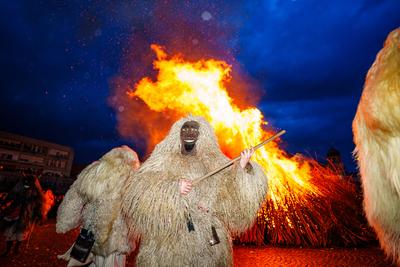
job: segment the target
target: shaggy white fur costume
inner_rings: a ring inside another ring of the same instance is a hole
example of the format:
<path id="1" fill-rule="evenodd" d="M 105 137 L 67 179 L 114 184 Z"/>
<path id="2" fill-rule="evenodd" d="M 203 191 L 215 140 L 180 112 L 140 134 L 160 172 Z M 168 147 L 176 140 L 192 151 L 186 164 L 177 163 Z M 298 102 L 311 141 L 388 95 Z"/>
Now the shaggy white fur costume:
<path id="1" fill-rule="evenodd" d="M 134 179 L 129 181 L 124 195 L 123 208 L 131 235 L 140 235 L 141 240 L 137 262 L 137 266 L 232 266 L 232 243 L 229 231 L 242 232 L 253 224 L 256 214 L 267 194 L 267 179 L 261 167 L 254 162 L 249 162 L 249 168 L 243 169 L 237 164 L 201 182 L 186 197 L 179 194 L 179 180 L 183 178 L 193 180 L 225 164 L 229 159 L 221 152 L 212 127 L 201 117 L 190 116 L 180 120 L 174 124 L 165 139 L 157 145 L 151 155 L 136 173 Z M 200 124 L 200 134 L 197 142 L 195 155 L 182 155 L 181 150 L 180 131 L 183 123 L 194 120 Z M 212 246 L 208 243 L 212 238 L 212 225 L 216 228 L 221 243 Z M 187 223 L 188 214 L 190 214 L 196 231 L 189 232 Z M 209 209 L 208 213 L 199 206 Z"/>
<path id="2" fill-rule="evenodd" d="M 115 255 L 124 255 L 133 249 L 129 243 L 126 226 L 121 215 L 121 205 L 123 188 L 139 165 L 139 161 L 136 153 L 127 146 L 122 146 L 111 150 L 107 153 L 99 160 L 94 162 L 84 169 L 79 175 L 76 181 L 72 184 L 58 210 L 56 229 L 57 233 L 64 233 L 79 226 L 81 226 L 92 231 L 95 238 L 95 242 L 92 251 L 94 255 L 94 263 L 102 262 L 98 266 L 114 266 L 114 262 L 121 262 L 121 259 L 115 259 Z M 69 260 L 69 251 L 61 258 Z M 71 261 L 69 266 L 79 263 Z M 111 255 L 110 259 L 106 258 Z"/>
<path id="3" fill-rule="evenodd" d="M 400 28 L 389 34 L 384 47 L 380 52 L 368 73 L 362 95 L 353 124 L 354 139 L 356 146 L 356 153 L 360 169 L 364 194 L 364 206 L 368 221 L 377 233 L 381 246 L 390 257 L 400 266 Z"/>

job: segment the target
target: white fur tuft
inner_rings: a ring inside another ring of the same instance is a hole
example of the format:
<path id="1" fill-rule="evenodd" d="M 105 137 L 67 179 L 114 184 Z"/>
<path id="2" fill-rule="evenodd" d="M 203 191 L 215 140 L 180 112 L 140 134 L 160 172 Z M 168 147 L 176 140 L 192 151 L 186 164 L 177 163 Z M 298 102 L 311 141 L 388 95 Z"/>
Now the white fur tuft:
<path id="1" fill-rule="evenodd" d="M 356 145 L 355 153 L 360 169 L 364 194 L 364 206 L 368 221 L 375 230 L 379 239 L 381 246 L 389 257 L 400 266 L 400 28 L 390 33 L 383 49 L 379 52 L 375 61 L 368 73 L 362 95 L 353 124 L 354 141 Z"/>

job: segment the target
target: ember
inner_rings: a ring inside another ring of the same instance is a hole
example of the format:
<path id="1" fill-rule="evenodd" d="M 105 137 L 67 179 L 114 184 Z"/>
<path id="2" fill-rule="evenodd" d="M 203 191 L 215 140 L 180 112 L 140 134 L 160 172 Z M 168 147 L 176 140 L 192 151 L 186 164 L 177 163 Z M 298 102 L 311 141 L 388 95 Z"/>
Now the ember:
<path id="1" fill-rule="evenodd" d="M 250 231 L 240 238 L 244 241 L 258 242 L 264 238 L 264 229 L 267 224 L 267 236 L 270 243 L 279 244 L 313 246 L 324 246 L 333 244 L 354 245 L 370 240 L 372 235 L 366 225 L 361 209 L 361 201 L 357 199 L 355 187 L 330 169 L 323 167 L 314 160 L 303 156 L 291 156 L 280 148 L 276 140 L 256 151 L 253 159 L 263 166 L 269 178 L 269 198 L 259 213 L 258 222 Z M 231 77 L 231 66 L 225 62 L 213 59 L 203 59 L 193 62 L 185 61 L 182 55 L 175 55 L 170 58 L 161 46 L 151 45 L 158 58 L 153 62 L 154 69 L 158 72 L 155 82 L 148 77 L 143 78 L 127 92 L 132 101 L 145 102 L 146 111 L 139 112 L 164 114 L 168 118 L 176 118 L 189 114 L 204 116 L 215 129 L 221 148 L 228 157 L 237 156 L 243 149 L 252 146 L 273 135 L 274 132 L 266 127 L 267 123 L 259 109 L 255 107 L 249 107 L 247 103 L 240 103 L 248 108 L 240 108 L 230 96 L 228 88 Z M 150 147 L 159 141 L 166 132 L 154 134 L 147 130 Z M 158 122 L 147 119 L 155 116 L 148 116 L 144 125 L 148 128 Z"/>

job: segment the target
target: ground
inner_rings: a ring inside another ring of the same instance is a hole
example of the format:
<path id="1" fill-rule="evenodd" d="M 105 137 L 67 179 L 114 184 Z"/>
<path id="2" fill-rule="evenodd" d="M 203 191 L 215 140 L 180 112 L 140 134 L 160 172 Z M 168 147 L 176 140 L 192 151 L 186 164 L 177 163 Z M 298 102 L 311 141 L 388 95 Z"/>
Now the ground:
<path id="1" fill-rule="evenodd" d="M 234 263 L 235 267 L 249 266 L 253 267 L 262 266 L 314 266 L 323 267 L 336 266 L 385 267 L 392 266 L 385 259 L 383 252 L 378 248 L 348 249 L 312 249 L 290 248 L 279 248 L 267 246 L 262 247 L 250 246 L 234 246 Z M 77 234 L 77 231 L 63 235 L 57 235 L 55 232 L 55 223 L 50 223 L 43 226 L 36 226 L 32 235 L 28 243 L 23 244 L 19 255 L 12 255 L 7 258 L 0 258 L 0 266 L 27 266 L 31 267 L 40 266 L 66 266 L 66 262 L 57 259 L 57 255 L 65 252 L 72 243 Z M 134 257 L 128 257 L 128 266 L 133 266 Z M 4 241 L 1 237 L 0 251 L 4 249 Z"/>

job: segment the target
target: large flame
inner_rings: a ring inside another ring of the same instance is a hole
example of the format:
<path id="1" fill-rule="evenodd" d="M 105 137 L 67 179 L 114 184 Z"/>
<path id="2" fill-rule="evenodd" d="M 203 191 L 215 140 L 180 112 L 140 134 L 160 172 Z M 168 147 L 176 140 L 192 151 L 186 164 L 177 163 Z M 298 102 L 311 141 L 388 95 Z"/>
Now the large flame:
<path id="1" fill-rule="evenodd" d="M 249 100 L 250 91 L 241 82 L 242 77 L 236 75 L 231 77 L 232 68 L 226 62 L 212 59 L 193 61 L 185 60 L 182 55 L 168 56 L 164 49 L 156 44 L 151 46 L 157 57 L 153 63 L 157 76 L 152 79 L 148 77 L 143 78 L 134 86 L 130 86 L 128 79 L 121 78 L 116 82 L 115 93 L 110 99 L 111 103 L 118 111 L 118 127 L 121 135 L 139 140 L 138 145 L 146 142 L 148 153 L 163 138 L 174 121 L 189 114 L 204 116 L 214 128 L 223 152 L 230 157 L 235 157 L 244 149 L 257 144 L 274 134 L 267 124 L 262 113 Z M 237 238 L 243 242 L 264 242 L 264 235 L 271 244 L 282 244 L 304 246 L 354 245 L 367 244 L 373 237 L 362 212 L 362 203 L 353 184 L 342 178 L 338 170 L 324 167 L 313 159 L 299 155 L 291 156 L 281 149 L 276 141 L 268 144 L 255 152 L 254 159 L 263 167 L 269 178 L 270 197 L 259 211 L 257 223 L 248 231 Z M 128 93 L 129 97 L 125 97 L 128 85 Z"/>
<path id="2" fill-rule="evenodd" d="M 128 94 L 133 97 L 138 97 L 144 101 L 151 110 L 158 112 L 172 111 L 182 115 L 191 114 L 204 116 L 214 128 L 222 150 L 229 156 L 236 156 L 244 149 L 259 143 L 274 133 L 265 129 L 267 122 L 263 120 L 263 115 L 256 107 L 241 109 L 234 104 L 227 89 L 230 80 L 231 67 L 226 62 L 212 59 L 191 62 L 185 61 L 180 54 L 169 58 L 163 48 L 157 45 L 150 46 L 158 57 L 154 62 L 154 68 L 158 71 L 157 80 L 153 81 L 148 77 L 141 79 Z M 276 142 L 272 142 L 256 151 L 253 159 L 263 166 L 269 178 L 270 195 L 277 208 L 285 195 L 285 189 L 290 188 L 292 194 L 300 195 L 305 194 L 318 194 L 318 188 L 310 182 L 311 178 L 310 167 L 308 163 L 295 157 L 290 158 L 284 151 L 280 149 Z"/>

